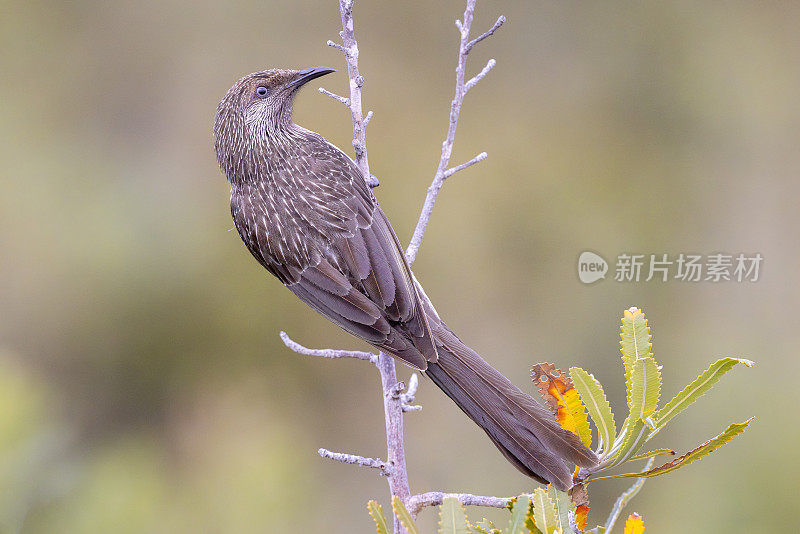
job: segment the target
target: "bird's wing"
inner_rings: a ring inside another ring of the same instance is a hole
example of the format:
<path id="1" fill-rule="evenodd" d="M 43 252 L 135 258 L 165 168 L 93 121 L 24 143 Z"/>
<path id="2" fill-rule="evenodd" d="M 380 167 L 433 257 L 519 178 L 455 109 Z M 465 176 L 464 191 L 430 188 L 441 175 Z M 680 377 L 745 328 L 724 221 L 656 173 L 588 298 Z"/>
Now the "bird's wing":
<path id="1" fill-rule="evenodd" d="M 416 368 L 424 370 L 428 361 L 436 361 L 436 351 L 428 322 L 402 249 L 388 221 L 365 182 L 360 171 L 345 154 L 323 140 L 326 145 L 316 148 L 308 157 L 295 159 L 285 168 L 273 169 L 274 189 L 267 190 L 266 186 L 245 186 L 232 197 L 232 212 L 243 239 L 255 257 L 300 298 L 321 314 L 347 331 L 396 356 Z"/>

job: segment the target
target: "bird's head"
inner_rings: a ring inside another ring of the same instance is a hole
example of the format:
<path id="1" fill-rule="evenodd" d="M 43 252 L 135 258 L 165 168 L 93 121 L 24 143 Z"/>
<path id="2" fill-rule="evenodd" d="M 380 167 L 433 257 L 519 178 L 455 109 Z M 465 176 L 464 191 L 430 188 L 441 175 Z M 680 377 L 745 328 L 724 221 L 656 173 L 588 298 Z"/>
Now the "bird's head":
<path id="1" fill-rule="evenodd" d="M 315 67 L 301 70 L 274 69 L 253 73 L 241 78 L 227 91 L 217 108 L 214 127 L 215 147 L 220 165 L 227 172 L 225 163 L 231 163 L 231 158 L 241 158 L 245 148 L 280 133 L 291 124 L 291 111 L 294 98 L 299 89 L 308 82 L 323 75 L 335 72 L 335 68 Z"/>

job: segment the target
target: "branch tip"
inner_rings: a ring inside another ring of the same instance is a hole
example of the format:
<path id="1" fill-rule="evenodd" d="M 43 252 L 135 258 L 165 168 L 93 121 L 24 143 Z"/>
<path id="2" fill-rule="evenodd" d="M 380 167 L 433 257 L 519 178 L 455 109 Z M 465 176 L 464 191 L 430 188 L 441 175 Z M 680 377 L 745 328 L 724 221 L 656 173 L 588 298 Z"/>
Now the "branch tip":
<path id="1" fill-rule="evenodd" d="M 327 349 L 314 349 L 308 348 L 292 340 L 285 331 L 280 331 L 280 337 L 287 348 L 299 354 L 333 359 L 342 358 L 352 358 L 369 361 L 373 363 L 377 363 L 377 355 L 367 352 L 351 350 Z"/>
<path id="2" fill-rule="evenodd" d="M 471 89 L 488 74 L 488 73 L 496 64 L 496 59 L 490 59 L 480 73 L 475 76 L 468 81 L 465 85 L 464 89 L 465 93 Z"/>
<path id="3" fill-rule="evenodd" d="M 321 447 L 317 452 L 321 457 L 331 459 L 339 462 L 371 468 L 378 469 L 380 470 L 382 476 L 390 476 L 391 473 L 388 464 L 383 460 L 351 454 L 334 452 Z"/>
<path id="4" fill-rule="evenodd" d="M 334 48 L 338 50 L 347 56 L 349 53 L 347 49 L 343 46 L 331 40 L 328 40 L 327 43 L 328 46 Z"/>
<path id="5" fill-rule="evenodd" d="M 490 59 L 480 73 L 464 83 L 467 56 L 474 45 L 493 34 L 506 21 L 505 17 L 501 15 L 489 30 L 471 41 L 468 41 L 476 0 L 467 0 L 467 4 L 464 14 L 463 21 L 457 18 L 456 25 L 460 32 L 461 36 L 458 61 L 456 67 L 456 81 L 454 98 L 451 102 L 448 131 L 443 142 L 439 164 L 427 192 L 418 221 L 409 244 L 406 250 L 406 256 L 409 264 L 413 263 L 419 250 L 437 198 L 445 179 L 460 170 L 480 161 L 486 157 L 483 153 L 464 164 L 448 169 L 448 165 L 452 152 L 457 125 L 465 94 L 481 80 L 496 64 L 495 59 Z"/>
<path id="6" fill-rule="evenodd" d="M 468 54 L 475 45 L 481 41 L 494 34 L 506 21 L 505 16 L 501 15 L 490 29 L 468 43 L 465 48 L 465 53 Z"/>
<path id="7" fill-rule="evenodd" d="M 462 170 L 486 159 L 489 155 L 485 152 L 481 152 L 469 161 L 448 169 L 443 173 L 443 180 Z"/>
<path id="8" fill-rule="evenodd" d="M 349 108 L 350 106 L 350 99 L 339 95 L 329 91 L 322 87 L 319 87 L 319 92 L 341 103 Z"/>

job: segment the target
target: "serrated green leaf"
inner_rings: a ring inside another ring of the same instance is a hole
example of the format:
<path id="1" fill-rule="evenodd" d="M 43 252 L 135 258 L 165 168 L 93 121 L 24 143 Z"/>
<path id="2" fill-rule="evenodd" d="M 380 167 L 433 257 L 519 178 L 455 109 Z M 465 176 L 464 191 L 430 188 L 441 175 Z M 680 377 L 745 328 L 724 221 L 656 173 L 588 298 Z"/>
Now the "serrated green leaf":
<path id="1" fill-rule="evenodd" d="M 381 505 L 371 499 L 367 504 L 367 508 L 369 513 L 376 525 L 377 534 L 389 534 L 389 530 L 386 519 L 383 513 Z"/>
<path id="2" fill-rule="evenodd" d="M 378 534 L 389 534 L 389 527 L 386 523 L 386 517 L 383 513 L 383 507 L 375 501 L 369 501 L 367 504 L 367 510 L 375 523 Z"/>
<path id="3" fill-rule="evenodd" d="M 693 403 L 719 381 L 723 375 L 739 363 L 751 367 L 754 363 L 749 360 L 726 357 L 718 360 L 711 365 L 693 381 L 680 392 L 652 417 L 656 428 L 662 427 L 669 421 Z"/>
<path id="4" fill-rule="evenodd" d="M 474 525 L 470 524 L 470 528 L 475 532 L 479 534 L 502 534 L 502 532 L 488 519 L 484 518 L 478 523 Z"/>
<path id="5" fill-rule="evenodd" d="M 484 519 L 474 524 L 470 523 L 470 528 L 475 532 L 479 534 L 489 534 L 491 528 L 490 523 L 488 519 L 484 518 Z"/>
<path id="6" fill-rule="evenodd" d="M 508 526 L 505 534 L 525 534 L 526 527 L 525 526 L 525 521 L 528 514 L 529 500 L 528 496 L 520 496 L 515 504 L 514 504 Z"/>
<path id="7" fill-rule="evenodd" d="M 603 451 L 609 451 L 616 437 L 616 428 L 613 414 L 609 402 L 599 381 L 591 374 L 579 367 L 572 367 L 569 371 L 574 386 L 593 421 L 598 430 L 598 435 Z"/>
<path id="8" fill-rule="evenodd" d="M 454 497 L 446 497 L 443 501 L 440 507 L 440 525 L 439 534 L 469 534 L 467 519 L 464 509 L 460 502 Z"/>
<path id="9" fill-rule="evenodd" d="M 646 357 L 650 354 L 651 342 L 651 337 L 649 328 L 644 313 L 639 308 L 633 307 L 624 311 L 622 320 L 621 331 L 621 339 L 620 343 L 622 358 L 625 369 L 626 386 L 628 393 L 628 405 L 630 409 L 631 376 L 636 360 Z"/>
<path id="10" fill-rule="evenodd" d="M 420 534 L 418 528 L 414 522 L 410 514 L 405 507 L 401 499 L 396 496 L 392 496 L 392 506 L 395 514 L 405 528 L 408 532 L 408 534 Z"/>
<path id="11" fill-rule="evenodd" d="M 653 457 L 660 455 L 675 455 L 676 453 L 675 451 L 670 449 L 664 448 L 660 448 L 651 451 L 631 456 L 629 460 L 633 461 L 645 459 Z"/>
<path id="12" fill-rule="evenodd" d="M 547 492 L 542 488 L 535 488 L 533 496 L 533 515 L 535 526 L 544 534 L 552 534 L 557 527 L 556 512 L 554 504 Z"/>
<path id="13" fill-rule="evenodd" d="M 736 436 L 742 433 L 753 419 L 753 418 L 739 424 L 733 423 L 724 431 L 718 435 L 678 458 L 655 468 L 636 473 L 628 473 L 617 475 L 607 476 L 591 479 L 587 483 L 606 479 L 638 477 L 643 478 L 649 478 L 667 473 L 689 464 L 708 455 L 716 450 Z"/>
<path id="14" fill-rule="evenodd" d="M 630 417 L 635 421 L 644 419 L 656 410 L 660 395 L 661 377 L 657 364 L 652 356 L 647 356 L 636 361 L 632 373 L 632 382 L 630 412 Z"/>
<path id="15" fill-rule="evenodd" d="M 629 392 L 629 402 L 630 412 L 623 425 L 621 445 L 614 450 L 614 460 L 612 465 L 627 461 L 631 455 L 635 454 L 650 435 L 651 431 L 648 418 L 654 411 L 657 406 L 660 393 L 661 379 L 659 368 L 651 355 L 635 361 L 631 378 L 631 388 Z"/>
<path id="16" fill-rule="evenodd" d="M 569 513 L 573 506 L 572 500 L 568 493 L 559 490 L 550 485 L 548 488 L 548 495 L 551 497 L 555 504 L 556 512 L 556 520 L 558 525 L 557 530 L 563 534 L 576 534 L 570 523 Z"/>

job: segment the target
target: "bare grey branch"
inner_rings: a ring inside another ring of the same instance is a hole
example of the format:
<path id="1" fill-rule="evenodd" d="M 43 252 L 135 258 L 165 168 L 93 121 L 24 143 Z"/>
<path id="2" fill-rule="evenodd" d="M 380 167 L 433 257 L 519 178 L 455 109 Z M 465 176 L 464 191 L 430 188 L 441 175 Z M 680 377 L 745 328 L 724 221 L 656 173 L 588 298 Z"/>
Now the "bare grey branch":
<path id="1" fill-rule="evenodd" d="M 471 506 L 476 506 L 500 508 L 505 508 L 512 497 L 503 497 L 485 496 L 463 493 L 428 492 L 411 496 L 408 500 L 407 508 L 414 518 L 424 507 L 441 505 L 444 498 L 455 497 L 462 505 Z"/>
<path id="2" fill-rule="evenodd" d="M 358 47 L 354 32 L 354 24 L 352 10 L 353 0 L 339 0 L 342 28 L 340 35 L 342 39 L 342 47 L 347 65 L 350 90 L 349 105 L 353 127 L 354 136 L 353 143 L 355 155 L 355 162 L 362 171 L 365 179 L 370 176 L 366 147 L 365 126 L 361 101 L 362 87 L 365 79 L 360 75 L 358 62 L 359 54 Z"/>
<path id="3" fill-rule="evenodd" d="M 344 463 L 362 466 L 381 470 L 380 471 L 382 476 L 390 476 L 391 471 L 387 463 L 382 460 L 356 455 L 344 453 L 333 452 L 323 448 L 319 448 L 318 453 L 320 456 Z"/>
<path id="4" fill-rule="evenodd" d="M 422 410 L 422 406 L 416 405 L 411 405 L 414 401 L 419 382 L 418 375 L 414 372 L 410 377 L 407 390 L 399 396 L 402 406 L 402 412 L 413 412 Z"/>
<path id="5" fill-rule="evenodd" d="M 419 250 L 437 198 L 445 179 L 456 171 L 447 174 L 449 162 L 452 152 L 459 117 L 464 97 L 469 89 L 482 79 L 496 63 L 495 59 L 490 60 L 480 73 L 465 83 L 465 73 L 467 56 L 472 46 L 494 33 L 505 21 L 505 17 L 501 16 L 490 30 L 472 41 L 469 40 L 469 36 L 476 0 L 467 0 L 463 20 L 455 20 L 460 35 L 459 54 L 456 69 L 456 76 L 455 93 L 451 104 L 448 130 L 442 148 L 440 160 L 432 182 L 428 189 L 419 219 L 406 252 L 409 264 L 413 263 Z"/>
<path id="6" fill-rule="evenodd" d="M 386 428 L 387 461 L 318 449 L 321 456 L 342 462 L 379 469 L 388 479 L 391 494 L 404 501 L 415 516 L 423 507 L 441 504 L 443 497 L 453 496 L 466 505 L 505 507 L 509 498 L 435 492 L 410 496 L 405 459 L 403 435 L 403 412 L 420 410 L 421 406 L 412 406 L 419 381 L 417 374 L 412 374 L 406 392 L 403 383 L 397 381 L 394 358 L 382 352 L 377 355 L 365 352 L 329 349 L 309 349 L 291 340 L 285 332 L 281 332 L 281 338 L 288 347 L 298 353 L 329 358 L 351 357 L 372 361 L 379 368 L 384 401 L 384 412 Z M 419 248 L 437 196 L 445 179 L 453 174 L 486 158 L 485 151 L 463 164 L 448 168 L 461 106 L 466 92 L 485 76 L 495 63 L 492 59 L 481 72 L 465 84 L 466 57 L 473 46 L 495 32 L 506 20 L 502 15 L 491 29 L 470 42 L 469 36 L 476 0 L 467 0 L 463 21 L 457 19 L 456 24 L 460 34 L 459 57 L 457 65 L 455 96 L 451 104 L 449 125 L 438 167 L 426 197 L 421 214 L 406 254 L 409 264 L 413 262 Z M 339 0 L 342 29 L 339 33 L 343 44 L 328 41 L 327 45 L 343 52 L 347 66 L 350 92 L 349 99 L 320 88 L 320 92 L 346 105 L 350 109 L 353 128 L 353 142 L 355 161 L 368 183 L 377 185 L 377 180 L 369 171 L 365 133 L 365 128 L 373 116 L 372 110 L 363 116 L 361 96 L 364 79 L 360 74 L 358 65 L 359 51 L 355 36 L 352 12 L 353 0 Z M 407 532 L 395 516 L 394 533 L 401 534 Z M 421 295 L 427 299 L 421 287 Z"/>
<path id="7" fill-rule="evenodd" d="M 498 30 L 507 19 L 501 15 L 497 20 L 493 26 L 486 32 L 482 34 L 478 37 L 469 42 L 466 47 L 466 53 L 468 54 L 474 46 L 474 45 L 492 35 Z"/>
<path id="8" fill-rule="evenodd" d="M 350 106 L 350 100 L 347 98 L 334 93 L 329 91 L 324 88 L 320 87 L 319 92 L 327 96 L 332 98 L 337 101 L 349 108 Z"/>
<path id="9" fill-rule="evenodd" d="M 402 400 L 402 393 L 406 386 L 404 382 L 398 380 L 395 385 L 388 390 L 388 395 L 395 399 Z"/>
<path id="10" fill-rule="evenodd" d="M 326 349 L 314 349 L 308 348 L 294 341 L 284 331 L 280 331 L 280 336 L 285 345 L 290 349 L 297 353 L 312 356 L 335 359 L 340 358 L 352 358 L 364 360 L 377 364 L 378 359 L 378 355 L 367 352 L 352 350 Z"/>
<path id="11" fill-rule="evenodd" d="M 385 465 L 391 466 L 390 471 L 385 468 L 381 472 L 386 474 L 391 495 L 396 496 L 405 502 L 410 494 L 405 458 L 403 434 L 403 404 L 400 398 L 396 398 L 389 393 L 397 384 L 396 372 L 394 358 L 380 351 L 375 362 L 380 372 L 384 403 L 384 411 L 387 452 L 387 460 Z M 372 111 L 364 117 L 362 106 L 362 88 L 365 80 L 360 73 L 358 64 L 359 52 L 354 32 L 354 24 L 352 10 L 353 0 L 339 0 L 342 29 L 339 34 L 342 39 L 342 47 L 345 51 L 350 91 L 349 106 L 353 128 L 353 141 L 355 161 L 368 183 L 372 181 L 367 154 L 365 128 L 372 117 Z M 399 534 L 407 532 L 396 516 L 394 522 L 394 533 Z"/>
<path id="12" fill-rule="evenodd" d="M 471 89 L 488 74 L 488 73 L 496 64 L 496 59 L 490 59 L 480 73 L 475 76 L 468 81 L 465 85 L 465 92 L 467 92 Z"/>
<path id="13" fill-rule="evenodd" d="M 418 384 L 419 382 L 417 373 L 412 373 L 411 377 L 410 377 L 408 386 L 405 392 L 400 397 L 402 402 L 407 403 L 413 402 L 415 397 L 416 392 L 418 388 Z"/>
<path id="14" fill-rule="evenodd" d="M 466 162 L 446 170 L 444 173 L 444 179 L 448 178 L 452 175 L 466 168 L 486 159 L 488 155 L 486 152 L 482 152 L 473 158 Z"/>
<path id="15" fill-rule="evenodd" d="M 347 56 L 349 52 L 345 47 L 331 40 L 327 40 L 327 45 L 338 50 Z"/>

